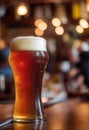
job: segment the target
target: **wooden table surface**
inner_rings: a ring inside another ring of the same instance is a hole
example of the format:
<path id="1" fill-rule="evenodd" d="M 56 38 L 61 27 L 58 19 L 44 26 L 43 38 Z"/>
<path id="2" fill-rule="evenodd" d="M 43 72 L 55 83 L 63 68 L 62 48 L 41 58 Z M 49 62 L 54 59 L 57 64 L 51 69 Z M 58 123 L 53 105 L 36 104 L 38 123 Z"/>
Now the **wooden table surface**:
<path id="1" fill-rule="evenodd" d="M 74 98 L 72 99 L 67 99 L 66 101 L 55 104 L 45 108 L 46 120 L 47 121 L 43 122 L 38 123 L 38 122 L 31 124 L 15 123 L 13 123 L 11 124 L 0 128 L 0 130 L 89 130 L 89 102 L 85 102 L 83 101 L 78 98 Z M 11 103 L 6 103 L 4 104 L 0 103 L 0 121 L 2 121 L 10 117 L 12 117 L 13 108 L 13 104 Z"/>

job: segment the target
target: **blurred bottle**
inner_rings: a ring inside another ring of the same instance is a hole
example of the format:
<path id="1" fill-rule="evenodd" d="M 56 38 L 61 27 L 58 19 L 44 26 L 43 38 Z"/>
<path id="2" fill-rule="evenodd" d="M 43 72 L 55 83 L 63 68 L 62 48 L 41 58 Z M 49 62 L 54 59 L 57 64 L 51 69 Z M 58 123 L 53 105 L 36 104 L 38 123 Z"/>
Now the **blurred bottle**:
<path id="1" fill-rule="evenodd" d="M 1 92 L 5 92 L 5 88 L 6 90 L 5 85 L 5 77 L 2 73 L 0 76 L 0 90 Z"/>

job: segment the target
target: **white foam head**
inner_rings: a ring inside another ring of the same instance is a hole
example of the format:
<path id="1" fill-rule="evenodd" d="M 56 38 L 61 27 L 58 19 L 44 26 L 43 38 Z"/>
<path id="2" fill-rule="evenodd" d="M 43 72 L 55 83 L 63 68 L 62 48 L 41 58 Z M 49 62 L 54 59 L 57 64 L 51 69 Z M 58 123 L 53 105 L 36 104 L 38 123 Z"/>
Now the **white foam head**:
<path id="1" fill-rule="evenodd" d="M 20 37 L 13 38 L 11 42 L 11 51 L 25 50 L 29 50 L 36 51 L 36 50 L 41 51 L 47 51 L 46 46 L 46 40 L 45 39 L 41 37 L 31 36 L 18 36 Z"/>

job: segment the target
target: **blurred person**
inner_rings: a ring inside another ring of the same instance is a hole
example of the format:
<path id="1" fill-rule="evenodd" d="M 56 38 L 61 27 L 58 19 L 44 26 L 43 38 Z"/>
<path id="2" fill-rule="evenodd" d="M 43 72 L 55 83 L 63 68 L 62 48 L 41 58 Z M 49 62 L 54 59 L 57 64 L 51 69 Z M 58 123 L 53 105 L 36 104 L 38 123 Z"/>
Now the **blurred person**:
<path id="1" fill-rule="evenodd" d="M 80 59 L 77 65 L 77 69 L 78 67 L 80 69 L 80 73 L 84 76 L 85 80 L 84 78 L 84 83 L 86 87 L 87 88 L 83 91 L 87 91 L 86 92 L 85 96 L 87 97 L 87 94 L 89 99 L 89 39 L 85 40 L 87 41 L 82 41 L 81 44 L 78 48 L 78 49 L 80 53 L 79 58 L 80 56 Z"/>
<path id="2" fill-rule="evenodd" d="M 80 69 L 80 74 L 84 76 L 84 83 L 86 87 L 85 91 L 86 89 L 86 94 L 87 92 L 89 97 L 89 51 L 82 51 L 80 54 L 80 60 L 77 64 L 76 66 Z"/>
<path id="3" fill-rule="evenodd" d="M 82 75 L 83 74 L 85 78 L 85 80 L 84 81 L 88 88 L 89 88 L 89 52 L 81 52 L 80 55 L 80 60 L 77 64 L 77 66 L 80 70 Z"/>
<path id="4" fill-rule="evenodd" d="M 12 93 L 10 92 L 14 90 L 13 89 L 12 85 L 14 84 L 13 81 L 13 76 L 10 66 L 8 62 L 8 57 L 10 49 L 9 47 L 3 39 L 0 39 L 0 78 L 1 82 L 0 83 L 0 92 L 8 93 Z M 3 88 L 2 88 L 2 84 L 6 86 L 3 86 Z"/>
<path id="5" fill-rule="evenodd" d="M 69 71 L 65 74 L 64 79 L 65 77 L 65 83 L 66 89 L 70 96 L 71 94 L 74 95 L 72 94 L 76 95 L 80 95 L 84 93 L 87 93 L 87 87 L 85 83 L 86 79 L 86 75 L 85 77 L 84 72 L 81 71 L 85 70 L 82 68 L 83 66 L 81 62 L 81 58 L 77 49 L 77 48 L 72 47 L 72 48 L 69 49 L 68 54 L 68 59 L 70 63 L 70 67 Z M 85 69 L 85 65 L 86 66 L 84 62 L 83 61 L 84 65 L 84 67 Z M 89 72 L 88 73 L 89 75 Z"/>

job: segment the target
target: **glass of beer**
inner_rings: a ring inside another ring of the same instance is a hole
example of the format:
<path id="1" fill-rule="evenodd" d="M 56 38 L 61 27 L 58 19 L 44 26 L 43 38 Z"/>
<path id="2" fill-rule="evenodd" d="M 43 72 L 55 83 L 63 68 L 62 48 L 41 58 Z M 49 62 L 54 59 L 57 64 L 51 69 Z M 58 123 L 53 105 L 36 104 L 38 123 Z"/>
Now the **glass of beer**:
<path id="1" fill-rule="evenodd" d="M 45 120 L 45 116 L 44 111 L 42 104 L 41 98 L 42 82 L 43 77 L 48 61 L 48 53 L 46 47 L 46 41 L 45 39 L 41 37 L 31 36 L 18 36 L 20 37 L 13 38 L 10 45 L 11 50 L 9 56 L 9 62 L 14 76 L 15 86 L 15 100 L 13 116 L 13 120 L 19 122 L 32 122 L 36 121 Z"/>

